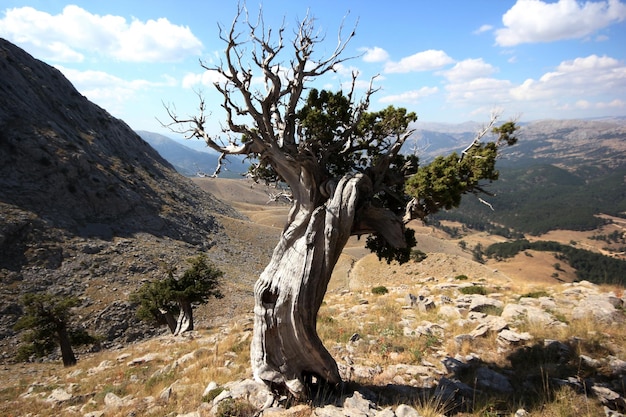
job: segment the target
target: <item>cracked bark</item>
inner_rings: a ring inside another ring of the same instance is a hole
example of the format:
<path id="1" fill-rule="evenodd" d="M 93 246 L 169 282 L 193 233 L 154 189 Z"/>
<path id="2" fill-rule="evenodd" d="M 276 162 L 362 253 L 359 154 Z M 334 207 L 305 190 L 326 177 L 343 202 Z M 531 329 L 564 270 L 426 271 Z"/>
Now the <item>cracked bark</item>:
<path id="1" fill-rule="evenodd" d="M 353 226 L 356 215 L 361 216 L 359 204 L 371 185 L 368 177 L 358 174 L 353 176 L 347 176 L 340 180 L 328 200 L 323 204 L 309 211 L 305 207 L 296 213 L 284 231 L 269 263 L 255 285 L 254 334 L 251 349 L 251 358 L 254 377 L 280 392 L 288 392 L 299 398 L 306 397 L 312 380 L 338 386 L 342 381 L 335 361 L 323 345 L 316 331 L 316 319 L 335 265 L 348 239 L 354 232 Z"/>

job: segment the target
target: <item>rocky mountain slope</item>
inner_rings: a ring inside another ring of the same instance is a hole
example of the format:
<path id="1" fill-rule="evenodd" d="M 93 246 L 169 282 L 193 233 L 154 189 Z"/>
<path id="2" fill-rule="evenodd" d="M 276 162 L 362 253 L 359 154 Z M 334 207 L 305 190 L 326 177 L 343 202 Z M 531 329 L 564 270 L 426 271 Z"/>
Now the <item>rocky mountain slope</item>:
<path id="1" fill-rule="evenodd" d="M 137 323 L 128 307 L 128 294 L 143 280 L 163 276 L 166 265 L 184 265 L 185 258 L 228 244 L 228 239 L 216 217 L 243 218 L 238 212 L 197 187 L 192 181 L 182 176 L 150 146 L 125 124 L 83 97 L 58 70 L 34 58 L 5 40 L 0 39 L 0 342 L 5 355 L 11 356 L 16 341 L 12 326 L 21 312 L 17 300 L 22 293 L 39 291 L 84 296 L 83 323 L 110 342 L 126 335 L 132 340 L 148 330 Z M 221 249 L 214 249 L 217 259 Z"/>

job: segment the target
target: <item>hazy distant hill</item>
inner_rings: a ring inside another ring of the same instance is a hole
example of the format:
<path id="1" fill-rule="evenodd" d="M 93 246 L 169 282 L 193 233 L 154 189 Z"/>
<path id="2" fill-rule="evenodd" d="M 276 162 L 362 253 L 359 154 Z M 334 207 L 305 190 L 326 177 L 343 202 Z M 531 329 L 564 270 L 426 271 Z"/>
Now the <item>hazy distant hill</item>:
<path id="1" fill-rule="evenodd" d="M 195 150 L 180 143 L 166 136 L 157 133 L 145 131 L 137 131 L 137 133 L 155 149 L 159 152 L 160 155 L 174 166 L 178 172 L 186 176 L 201 176 L 204 174 L 212 175 L 217 166 L 218 154 L 214 152 L 204 152 Z M 241 175 L 247 171 L 247 166 L 242 162 L 243 158 L 238 156 L 229 156 L 223 166 L 220 177 L 227 178 L 241 178 Z"/>
<path id="2" fill-rule="evenodd" d="M 520 123 L 519 143 L 505 153 L 507 162 L 514 162 L 520 165 L 527 165 L 533 162 L 568 164 L 573 166 L 584 165 L 600 165 L 612 167 L 619 165 L 626 155 L 626 118 L 612 118 L 600 120 L 545 120 L 526 123 Z M 408 141 L 403 151 L 410 152 L 412 146 L 416 148 L 421 158 L 426 161 L 449 152 L 461 150 L 470 143 L 482 126 L 480 123 L 470 122 L 461 124 L 427 123 L 418 122 L 415 126 L 415 142 Z"/>
<path id="3" fill-rule="evenodd" d="M 519 143 L 505 152 L 498 164 L 501 175 L 499 180 L 486 188 L 495 195 L 484 198 L 494 207 L 493 211 L 473 196 L 465 197 L 460 208 L 437 216 L 437 218 L 458 220 L 477 228 L 491 228 L 495 223 L 525 233 L 537 234 L 557 229 L 590 230 L 602 224 L 605 220 L 598 218 L 598 214 L 626 217 L 626 120 L 617 118 L 604 120 L 548 120 L 524 124 L 519 133 Z M 427 155 L 432 158 L 446 150 L 460 149 L 468 143 L 458 131 L 448 134 L 459 140 L 455 149 L 449 140 L 439 147 L 434 140 Z M 439 126 L 438 135 L 445 134 L 445 126 Z"/>

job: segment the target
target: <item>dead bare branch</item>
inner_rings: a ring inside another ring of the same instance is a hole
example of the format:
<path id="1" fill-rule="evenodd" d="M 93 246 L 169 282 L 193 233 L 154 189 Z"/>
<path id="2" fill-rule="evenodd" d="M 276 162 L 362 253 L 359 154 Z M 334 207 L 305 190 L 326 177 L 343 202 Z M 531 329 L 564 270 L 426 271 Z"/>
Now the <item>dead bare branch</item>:
<path id="1" fill-rule="evenodd" d="M 468 153 L 473 147 L 478 145 L 483 137 L 492 130 L 495 124 L 500 117 L 500 113 L 494 110 L 491 114 L 489 123 L 480 130 L 476 135 L 473 141 L 462 151 L 458 161 L 459 163 L 466 157 Z"/>

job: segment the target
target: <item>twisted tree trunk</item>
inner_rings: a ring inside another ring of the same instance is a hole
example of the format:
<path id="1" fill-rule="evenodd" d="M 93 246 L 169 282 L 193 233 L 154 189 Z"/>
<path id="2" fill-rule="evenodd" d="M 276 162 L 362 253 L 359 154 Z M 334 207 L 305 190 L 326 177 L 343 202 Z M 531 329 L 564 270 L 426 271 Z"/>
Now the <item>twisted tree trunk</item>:
<path id="1" fill-rule="evenodd" d="M 280 391 L 287 391 L 297 397 L 307 396 L 307 388 L 313 379 L 336 385 L 342 383 L 336 362 L 325 348 L 317 335 L 316 326 L 317 314 L 322 302 L 334 267 L 352 231 L 360 195 L 365 187 L 369 188 L 369 179 L 361 175 L 344 177 L 336 186 L 326 203 L 311 210 L 303 208 L 295 214 L 283 232 L 270 262 L 255 285 L 254 334 L 251 349 L 251 360 L 255 378 Z"/>
<path id="2" fill-rule="evenodd" d="M 172 313 L 170 311 L 163 309 L 159 309 L 159 315 L 155 317 L 157 318 L 158 324 L 167 324 L 168 327 L 171 333 L 174 334 L 176 333 L 177 325 L 177 321 L 174 317 Z"/>
<path id="3" fill-rule="evenodd" d="M 59 321 L 56 325 L 56 331 L 61 352 L 63 364 L 66 367 L 72 366 L 76 365 L 77 361 L 71 345 L 70 337 L 65 324 Z"/>
<path id="4" fill-rule="evenodd" d="M 180 299 L 178 303 L 180 310 L 175 329 L 172 335 L 178 336 L 185 332 L 194 330 L 193 319 L 193 311 L 191 303 L 185 299 Z"/>

